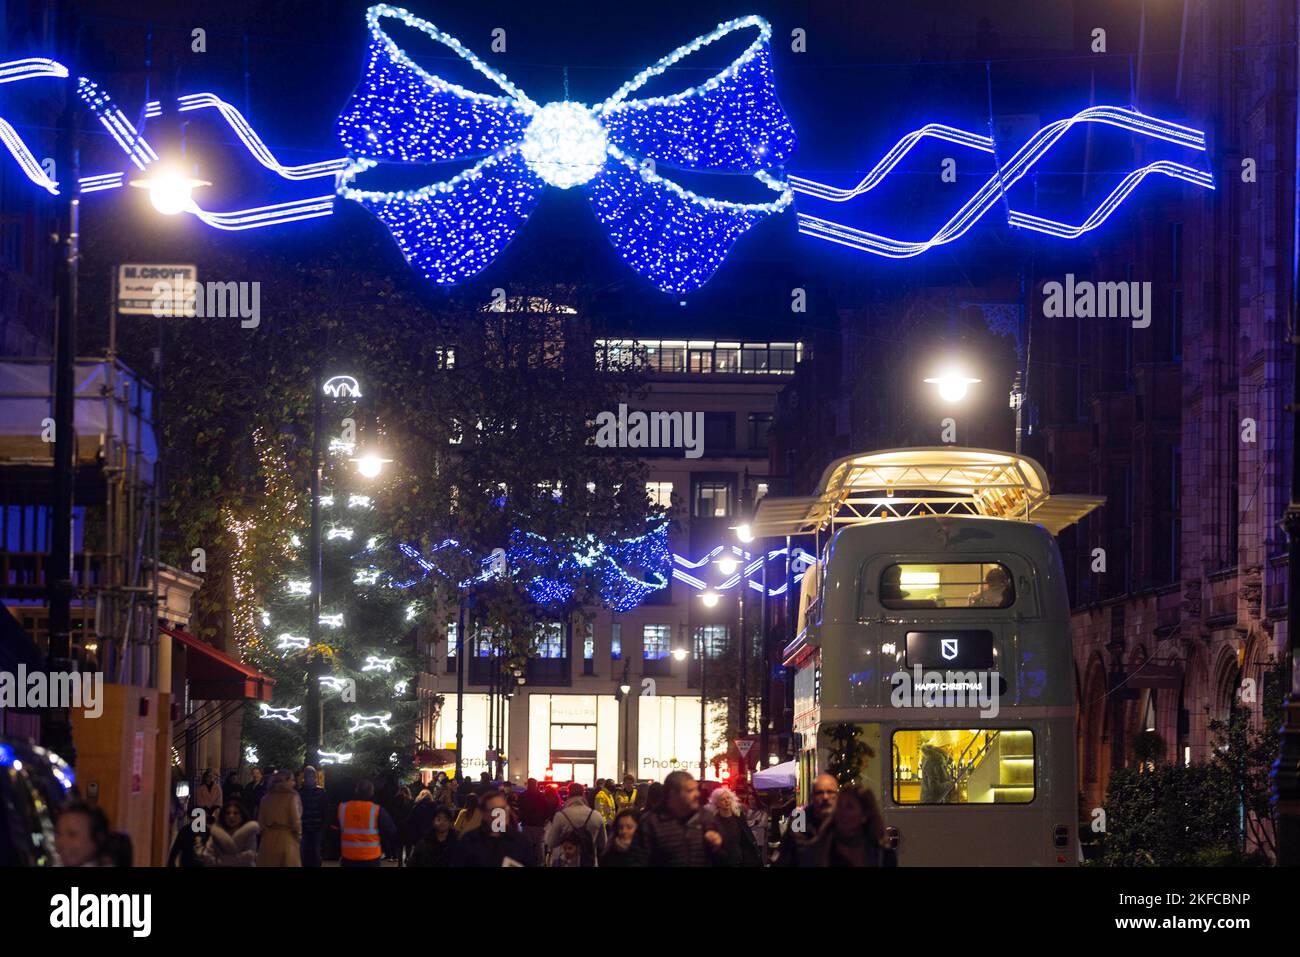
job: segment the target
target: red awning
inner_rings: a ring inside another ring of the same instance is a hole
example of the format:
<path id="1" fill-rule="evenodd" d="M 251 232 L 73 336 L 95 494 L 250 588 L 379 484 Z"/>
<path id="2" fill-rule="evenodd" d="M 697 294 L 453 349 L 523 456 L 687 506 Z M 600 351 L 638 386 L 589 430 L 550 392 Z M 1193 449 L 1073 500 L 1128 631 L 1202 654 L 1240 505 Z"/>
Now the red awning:
<path id="1" fill-rule="evenodd" d="M 196 637 L 178 629 L 163 627 L 160 629 L 187 648 L 184 674 L 189 683 L 191 697 L 200 700 L 241 700 L 271 701 L 274 679 L 214 648 Z"/>

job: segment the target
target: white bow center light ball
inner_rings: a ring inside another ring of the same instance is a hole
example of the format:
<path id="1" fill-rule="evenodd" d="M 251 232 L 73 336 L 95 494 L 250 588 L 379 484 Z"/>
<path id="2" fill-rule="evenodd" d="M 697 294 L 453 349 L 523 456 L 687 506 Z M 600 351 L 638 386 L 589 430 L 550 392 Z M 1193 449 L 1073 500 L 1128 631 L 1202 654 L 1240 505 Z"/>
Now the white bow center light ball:
<path id="1" fill-rule="evenodd" d="M 608 144 L 605 129 L 591 110 L 579 103 L 566 101 L 547 104 L 536 113 L 525 131 L 521 151 L 526 164 L 547 184 L 563 189 L 587 183 L 600 171 L 606 160 Z"/>

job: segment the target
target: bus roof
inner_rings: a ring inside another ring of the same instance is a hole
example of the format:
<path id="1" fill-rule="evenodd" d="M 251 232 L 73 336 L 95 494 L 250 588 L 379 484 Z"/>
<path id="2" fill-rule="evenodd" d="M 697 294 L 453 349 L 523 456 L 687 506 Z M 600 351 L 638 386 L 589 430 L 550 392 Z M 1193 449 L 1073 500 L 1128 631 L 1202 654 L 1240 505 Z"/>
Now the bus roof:
<path id="1" fill-rule="evenodd" d="M 942 446 L 907 448 L 851 455 L 837 460 L 826 469 L 816 492 L 811 496 L 764 497 L 759 503 L 749 529 L 757 537 L 809 534 L 846 525 L 928 515 L 973 515 L 1020 520 L 1043 525 L 1053 536 L 1106 502 L 1103 496 L 1073 494 L 1051 495 L 1047 475 L 1040 464 L 1027 456 L 990 450 Z"/>

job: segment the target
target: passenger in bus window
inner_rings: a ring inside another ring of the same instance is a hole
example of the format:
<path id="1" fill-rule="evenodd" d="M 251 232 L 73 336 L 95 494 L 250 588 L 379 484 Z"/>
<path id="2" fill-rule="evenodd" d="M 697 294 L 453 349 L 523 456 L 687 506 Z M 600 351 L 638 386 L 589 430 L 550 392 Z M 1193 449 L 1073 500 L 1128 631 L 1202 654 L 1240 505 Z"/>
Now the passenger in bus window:
<path id="1" fill-rule="evenodd" d="M 1001 565 L 994 565 L 986 574 L 983 584 L 969 595 L 968 605 L 973 607 L 1002 608 L 1009 604 L 1010 586 L 1010 580 L 1006 570 Z"/>

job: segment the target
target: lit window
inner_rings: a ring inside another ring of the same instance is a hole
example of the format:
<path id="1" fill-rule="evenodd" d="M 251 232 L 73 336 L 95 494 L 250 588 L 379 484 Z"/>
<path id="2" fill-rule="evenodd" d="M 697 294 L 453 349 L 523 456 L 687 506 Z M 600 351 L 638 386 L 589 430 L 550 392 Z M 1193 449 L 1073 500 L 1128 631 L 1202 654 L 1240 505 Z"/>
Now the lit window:
<path id="1" fill-rule="evenodd" d="M 728 626 L 714 624 L 696 627 L 696 636 L 697 648 L 702 645 L 706 650 L 707 656 L 711 659 L 723 657 L 728 641 Z"/>
<path id="2" fill-rule="evenodd" d="M 669 481 L 654 481 L 646 483 L 647 497 L 651 505 L 658 507 L 671 508 L 672 504 L 673 483 Z"/>
<path id="3" fill-rule="evenodd" d="M 565 658 L 564 649 L 563 630 L 560 623 L 556 622 L 538 623 L 534 643 L 534 656 L 539 658 L 556 659 Z"/>
<path id="4" fill-rule="evenodd" d="M 1006 566 L 998 563 L 936 563 L 893 564 L 887 567 L 882 574 L 880 585 L 880 602 L 887 609 L 937 608 L 1007 608 L 1015 601 L 1012 576 Z"/>
<path id="5" fill-rule="evenodd" d="M 702 481 L 696 485 L 693 514 L 698 517 L 726 517 L 730 514 L 731 506 L 731 488 L 730 483 L 719 481 Z"/>
<path id="6" fill-rule="evenodd" d="M 621 660 L 621 623 L 613 623 L 611 626 L 611 660 Z"/>
<path id="7" fill-rule="evenodd" d="M 584 659 L 589 661 L 594 659 L 594 628 L 592 622 L 587 622 L 585 626 L 584 642 L 583 647 L 583 655 Z"/>
<path id="8" fill-rule="evenodd" d="M 647 660 L 659 660 L 667 658 L 671 650 L 671 626 L 664 624 L 648 624 L 643 627 L 643 658 Z"/>
<path id="9" fill-rule="evenodd" d="M 892 791 L 895 804 L 1008 804 L 1033 802 L 1035 794 L 1035 741 L 1030 729 L 932 729 L 896 730 L 892 736 Z"/>

